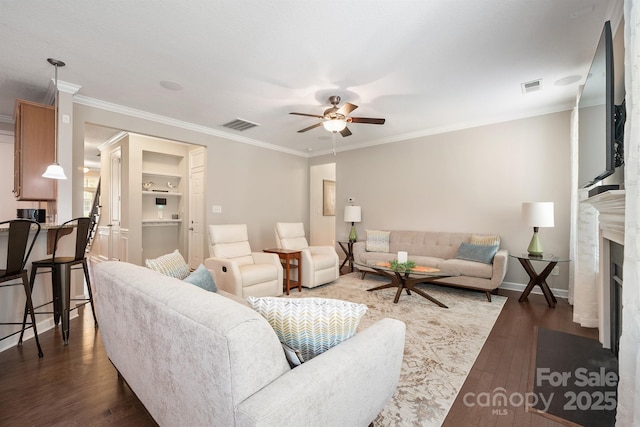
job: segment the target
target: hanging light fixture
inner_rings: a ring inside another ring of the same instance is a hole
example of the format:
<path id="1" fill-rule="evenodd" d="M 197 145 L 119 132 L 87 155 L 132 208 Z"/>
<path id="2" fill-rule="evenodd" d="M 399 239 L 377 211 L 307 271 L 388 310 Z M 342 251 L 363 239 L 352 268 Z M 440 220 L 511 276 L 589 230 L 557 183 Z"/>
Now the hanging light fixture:
<path id="1" fill-rule="evenodd" d="M 55 113 L 54 136 L 54 163 L 48 166 L 46 171 L 41 175 L 45 178 L 56 179 L 67 179 L 63 169 L 57 162 L 58 144 L 58 110 L 59 106 L 58 93 L 58 79 L 57 77 L 58 67 L 64 67 L 66 64 L 62 61 L 50 58 L 46 60 L 55 67 L 55 90 L 54 94 L 55 100 Z"/>
<path id="2" fill-rule="evenodd" d="M 334 119 L 327 120 L 323 122 L 322 123 L 325 129 L 331 132 L 338 132 L 343 130 L 347 125 L 346 121 L 342 119 L 336 118 Z"/>

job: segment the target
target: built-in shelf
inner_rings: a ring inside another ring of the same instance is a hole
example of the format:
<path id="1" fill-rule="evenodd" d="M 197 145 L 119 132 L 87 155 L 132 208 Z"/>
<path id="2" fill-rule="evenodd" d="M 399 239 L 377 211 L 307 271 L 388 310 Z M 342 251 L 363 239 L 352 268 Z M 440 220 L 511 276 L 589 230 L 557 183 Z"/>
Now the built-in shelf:
<path id="1" fill-rule="evenodd" d="M 177 192 L 171 192 L 151 191 L 142 191 L 143 196 L 144 195 L 152 195 L 157 197 L 166 196 L 181 196 L 184 194 Z"/>
<path id="2" fill-rule="evenodd" d="M 180 224 L 182 221 L 182 219 L 143 219 L 142 221 L 142 225 L 143 227 L 154 226 L 171 226 Z"/>
<path id="3" fill-rule="evenodd" d="M 178 180 L 182 178 L 182 176 L 178 174 L 156 171 L 143 171 L 142 174 L 144 176 L 152 176 L 168 178 L 173 178 Z"/>

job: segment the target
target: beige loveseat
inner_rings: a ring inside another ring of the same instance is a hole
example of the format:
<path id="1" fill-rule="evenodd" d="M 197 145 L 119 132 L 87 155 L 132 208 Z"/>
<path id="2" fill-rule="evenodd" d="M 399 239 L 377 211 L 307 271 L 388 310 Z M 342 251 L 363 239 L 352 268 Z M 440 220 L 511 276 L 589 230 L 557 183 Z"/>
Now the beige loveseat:
<path id="1" fill-rule="evenodd" d="M 367 426 L 383 408 L 396 389 L 403 357 L 405 324 L 395 319 L 382 319 L 352 337 L 294 369 L 290 368 L 276 334 L 268 322 L 239 298 L 222 291 L 214 293 L 143 267 L 121 262 L 104 262 L 95 266 L 93 286 L 101 337 L 110 360 L 157 423 L 162 426 Z"/>
<path id="2" fill-rule="evenodd" d="M 357 269 L 364 273 L 375 271 L 366 267 L 368 262 L 381 261 L 390 261 L 396 259 L 398 251 L 408 251 L 408 259 L 419 265 L 434 267 L 444 270 L 460 272 L 459 276 L 428 280 L 434 283 L 443 284 L 483 291 L 491 302 L 491 292 L 499 287 L 506 275 L 507 267 L 508 251 L 504 249 L 499 249 L 490 264 L 454 258 L 463 242 L 469 244 L 473 241 L 485 241 L 495 236 L 499 241 L 499 236 L 481 235 L 476 235 L 469 233 L 436 232 L 420 231 L 389 231 L 388 252 L 376 252 L 367 250 L 366 240 L 355 242 L 353 246 L 354 259 Z"/>

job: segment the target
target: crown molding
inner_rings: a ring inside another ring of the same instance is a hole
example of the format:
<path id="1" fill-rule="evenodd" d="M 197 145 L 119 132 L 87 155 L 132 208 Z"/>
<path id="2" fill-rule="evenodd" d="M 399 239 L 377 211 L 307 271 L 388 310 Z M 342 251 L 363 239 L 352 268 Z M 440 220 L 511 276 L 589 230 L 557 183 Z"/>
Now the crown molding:
<path id="1" fill-rule="evenodd" d="M 232 134 L 208 127 L 187 122 L 107 102 L 79 95 L 74 95 L 74 102 L 83 105 L 171 126 L 187 130 L 214 136 L 258 147 L 306 158 L 323 156 L 334 152 L 333 147 L 311 153 L 297 151 L 261 141 Z M 356 150 L 386 144 L 478 127 L 510 121 L 556 113 L 570 110 L 575 106 L 572 102 L 561 105 L 522 113 L 497 116 L 487 120 L 466 122 L 445 126 L 425 129 L 420 131 L 393 136 L 346 147 L 336 147 L 335 153 Z"/>
<path id="2" fill-rule="evenodd" d="M 59 91 L 67 93 L 74 95 L 79 91 L 82 86 L 67 82 L 59 80 L 58 79 L 58 84 L 57 86 Z"/>
<path id="3" fill-rule="evenodd" d="M 459 123 L 454 125 L 430 128 L 418 131 L 375 140 L 364 143 L 341 148 L 337 147 L 335 153 L 360 149 L 407 140 L 414 139 L 468 129 L 517 120 L 529 118 L 571 110 L 576 106 L 572 103 L 569 103 L 549 108 L 545 108 L 529 112 L 509 115 L 499 116 L 486 120 Z M 316 157 L 333 153 L 332 147 L 325 150 L 315 152 L 309 157 Z"/>
<path id="4" fill-rule="evenodd" d="M 0 130 L 0 143 L 7 143 L 14 144 L 15 140 L 14 137 L 14 133 L 9 131 Z"/>
<path id="5" fill-rule="evenodd" d="M 124 131 L 120 131 L 112 137 L 101 144 L 96 148 L 101 152 L 107 148 L 115 144 L 124 138 L 129 135 L 129 132 Z"/>
<path id="6" fill-rule="evenodd" d="M 308 154 L 253 139 L 240 136 L 204 126 L 199 125 L 131 108 L 79 95 L 75 95 L 73 100 L 79 104 L 108 111 L 138 118 L 179 128 L 231 140 L 238 142 L 271 150 L 285 153 L 301 157 L 309 157 Z"/>

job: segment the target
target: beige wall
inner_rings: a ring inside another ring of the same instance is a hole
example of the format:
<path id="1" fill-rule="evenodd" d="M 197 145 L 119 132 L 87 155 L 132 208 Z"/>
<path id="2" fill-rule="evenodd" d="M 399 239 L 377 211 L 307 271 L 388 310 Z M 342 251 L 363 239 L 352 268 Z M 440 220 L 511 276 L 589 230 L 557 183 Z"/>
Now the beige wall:
<path id="1" fill-rule="evenodd" d="M 409 229 L 500 233 L 504 247 L 513 252 L 525 251 L 532 233 L 520 220 L 520 208 L 523 201 L 555 201 L 556 227 L 540 231 L 545 251 L 568 256 L 570 175 L 569 166 L 569 111 L 420 138 L 308 159 L 99 109 L 74 104 L 74 153 L 83 143 L 85 122 L 201 145 L 208 146 L 208 182 L 206 192 L 206 217 L 208 223 L 248 223 L 251 245 L 257 250 L 274 244 L 273 226 L 277 221 L 309 223 L 309 165 L 336 164 L 336 212 L 343 212 L 347 197 L 354 197 L 363 210 L 363 222 L 357 225 L 360 239 L 364 238 L 364 229 Z M 506 281 L 523 284 L 528 280 L 518 263 L 511 260 Z M 567 289 L 568 267 L 563 265 L 558 276 L 550 277 L 550 286 Z M 336 221 L 336 239 L 346 238 L 349 230 Z M 74 180 L 74 193 L 82 195 L 82 179 Z M 222 214 L 211 214 L 211 205 L 222 205 Z M 81 213 L 81 196 L 74 200 L 74 211 Z"/>
<path id="2" fill-rule="evenodd" d="M 335 168 L 335 163 L 328 163 L 321 165 L 315 165 L 310 168 L 310 187 L 309 191 L 310 199 L 310 216 L 308 225 L 305 220 L 305 226 L 308 226 L 307 235 L 310 245 L 327 245 L 331 246 L 335 245 L 336 228 L 342 220 L 342 216 L 336 211 L 336 216 L 323 216 L 323 180 L 335 181 L 336 177 Z"/>
<path id="3" fill-rule="evenodd" d="M 172 140 L 200 145 L 208 147 L 206 197 L 205 204 L 207 224 L 244 223 L 248 225 L 250 242 L 254 251 L 275 245 L 274 226 L 276 222 L 309 222 L 309 172 L 308 159 L 218 137 L 83 105 L 74 104 L 74 152 L 84 145 L 84 123 L 89 123 Z M 82 180 L 74 181 L 74 193 L 81 194 Z M 212 214 L 211 205 L 222 206 L 222 214 Z M 81 212 L 81 199 L 74 199 L 74 210 Z"/>
<path id="4" fill-rule="evenodd" d="M 502 236 L 502 246 L 514 253 L 525 252 L 533 231 L 521 223 L 521 203 L 527 201 L 551 201 L 555 203 L 555 228 L 540 229 L 540 235 L 545 251 L 562 256 L 569 255 L 570 176 L 569 128 L 571 115 L 568 111 L 425 137 L 330 155 L 311 159 L 312 165 L 335 161 L 337 181 L 337 212 L 343 211 L 347 197 L 355 197 L 358 205 L 362 205 L 362 222 L 357 225 L 359 240 L 365 239 L 365 229 L 393 229 L 498 233 Z M 506 281 L 525 285 L 528 279 L 518 262 L 511 259 Z M 560 275 L 550 277 L 549 283 L 552 288 L 568 289 L 568 265 L 560 265 Z M 337 227 L 337 240 L 348 236 L 348 228 Z"/>

